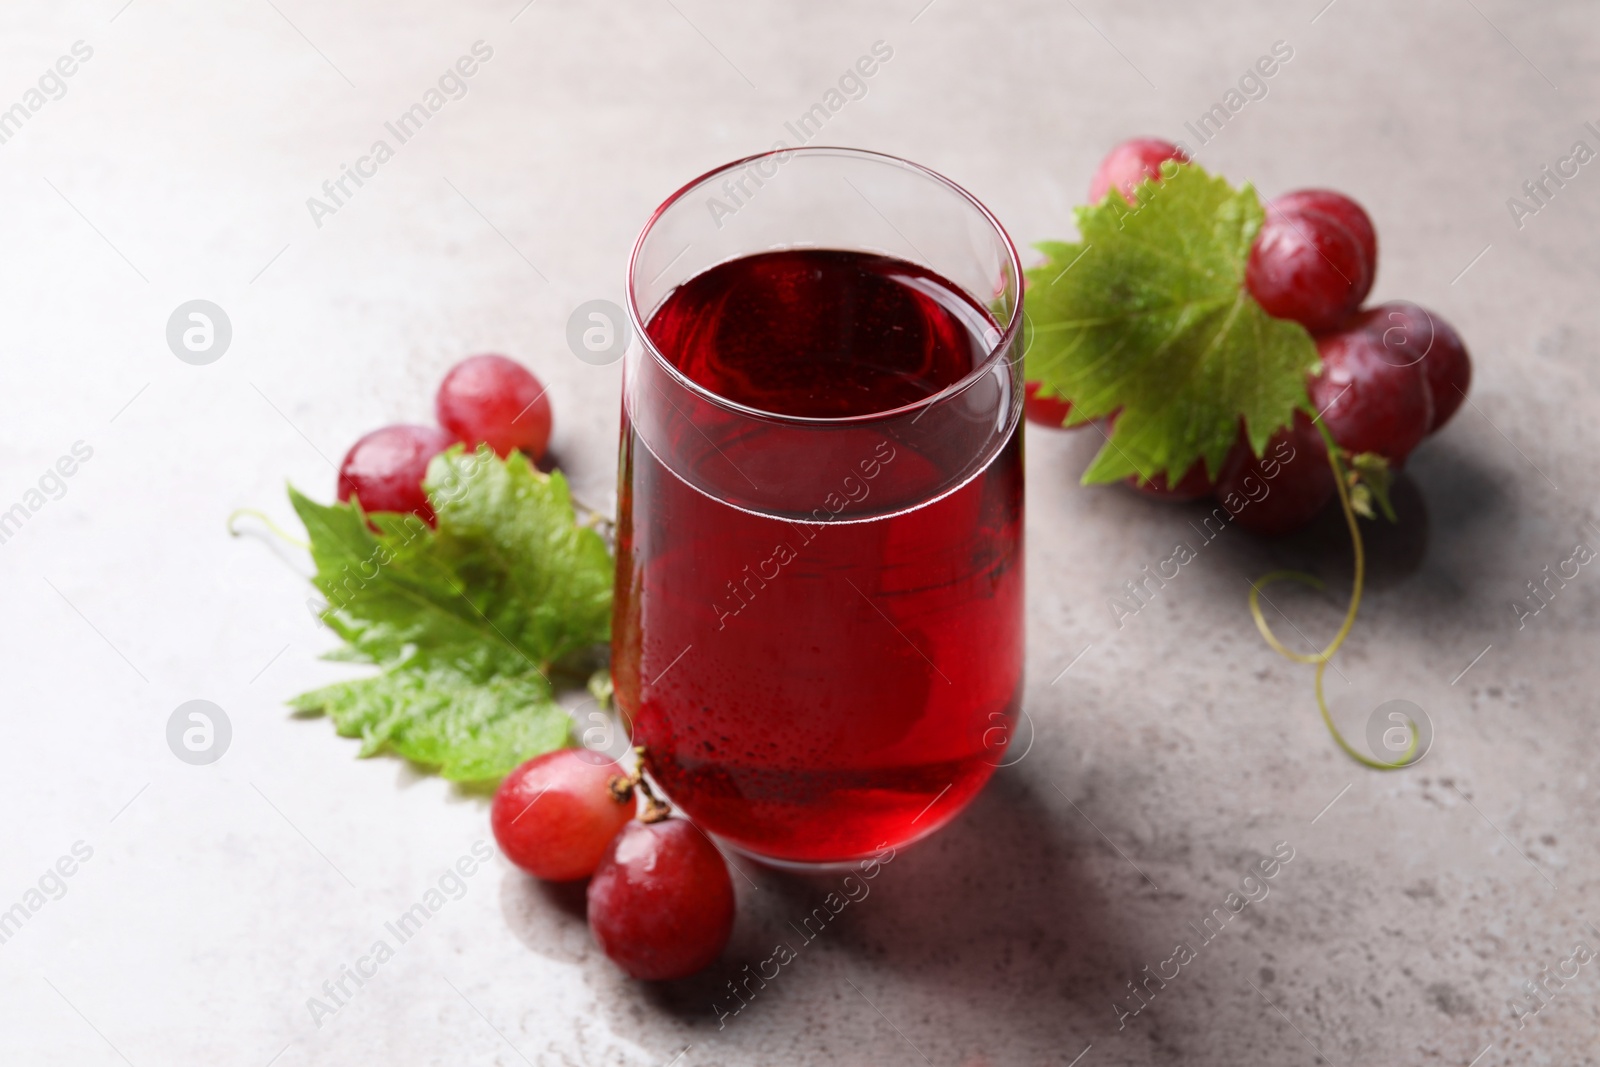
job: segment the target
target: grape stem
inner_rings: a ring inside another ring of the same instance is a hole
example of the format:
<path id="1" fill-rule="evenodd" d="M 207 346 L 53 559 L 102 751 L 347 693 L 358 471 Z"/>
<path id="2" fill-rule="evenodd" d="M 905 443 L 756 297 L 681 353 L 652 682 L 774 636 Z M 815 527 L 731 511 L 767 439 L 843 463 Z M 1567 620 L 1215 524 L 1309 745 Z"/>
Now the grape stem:
<path id="1" fill-rule="evenodd" d="M 307 541 L 297 538 L 283 530 L 272 518 L 262 511 L 251 508 L 241 508 L 231 512 L 226 521 L 226 527 L 231 536 L 240 536 L 241 532 L 235 525 L 240 517 L 249 516 L 258 520 L 274 535 L 289 545 L 309 551 L 311 546 Z"/>
<path id="2" fill-rule="evenodd" d="M 1260 607 L 1260 595 L 1263 588 L 1275 581 L 1290 580 L 1319 589 L 1325 586 L 1320 579 L 1304 572 L 1285 570 L 1272 572 L 1253 582 L 1249 596 L 1249 607 L 1258 630 L 1273 650 L 1290 661 L 1315 665 L 1314 690 L 1323 721 L 1338 746 L 1350 757 L 1364 766 L 1379 770 L 1393 770 L 1408 766 L 1414 761 L 1419 740 L 1416 724 L 1408 722 L 1410 742 L 1405 752 L 1394 762 L 1375 760 L 1359 752 L 1347 742 L 1332 719 L 1325 697 L 1324 678 L 1327 665 L 1351 632 L 1359 606 L 1365 578 L 1365 552 L 1356 514 L 1352 505 L 1344 467 L 1340 460 L 1340 448 L 1319 415 L 1313 415 L 1313 420 L 1324 441 L 1329 461 L 1335 475 L 1335 485 L 1351 537 L 1353 549 L 1353 578 L 1351 598 L 1342 625 L 1327 646 L 1315 653 L 1298 653 L 1286 647 L 1273 633 Z"/>
<path id="3" fill-rule="evenodd" d="M 636 791 L 644 797 L 644 810 L 639 817 L 646 824 L 662 821 L 670 816 L 671 806 L 657 796 L 643 773 L 649 760 L 644 746 L 636 746 L 638 762 L 633 772 L 626 776 L 613 776 L 607 784 L 613 798 L 622 804 L 633 798 Z"/>

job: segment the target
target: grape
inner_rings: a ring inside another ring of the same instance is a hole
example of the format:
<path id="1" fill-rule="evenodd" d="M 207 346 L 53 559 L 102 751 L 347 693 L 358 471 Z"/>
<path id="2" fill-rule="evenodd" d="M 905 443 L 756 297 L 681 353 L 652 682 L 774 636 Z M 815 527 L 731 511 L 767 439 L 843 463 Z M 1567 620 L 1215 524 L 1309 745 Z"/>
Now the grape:
<path id="1" fill-rule="evenodd" d="M 1061 429 L 1071 410 L 1071 402 L 1059 396 L 1041 397 L 1037 395 L 1041 386 L 1041 382 L 1026 382 L 1024 410 L 1026 419 L 1035 424 L 1055 429 Z"/>
<path id="2" fill-rule="evenodd" d="M 1375 278 L 1377 255 L 1377 239 L 1374 227 L 1366 211 L 1354 200 L 1338 192 L 1321 189 L 1306 189 L 1289 192 L 1273 199 L 1268 211 L 1275 207 L 1290 217 L 1305 213 L 1317 213 L 1329 216 L 1342 225 L 1357 239 L 1370 275 Z"/>
<path id="3" fill-rule="evenodd" d="M 612 840 L 636 812 L 634 800 L 620 801 L 608 789 L 609 780 L 624 773 L 617 763 L 584 749 L 562 749 L 531 759 L 512 771 L 498 788 L 491 806 L 491 827 L 501 851 L 516 866 L 548 881 L 568 881 L 586 877 L 595 871 Z"/>
<path id="4" fill-rule="evenodd" d="M 457 441 L 451 434 L 439 428 L 402 424 L 382 427 L 361 437 L 345 455 L 338 472 L 337 497 L 344 502 L 355 496 L 365 511 L 411 512 L 433 525 L 435 516 L 422 487 L 429 460 Z"/>
<path id="5" fill-rule="evenodd" d="M 447 374 L 439 388 L 436 401 L 437 418 L 442 426 L 454 433 L 472 449 L 485 442 L 502 458 L 514 450 L 520 450 L 536 461 L 543 456 L 551 433 L 552 413 L 546 390 L 536 377 L 519 363 L 498 354 L 472 356 L 455 365 Z"/>
<path id="6" fill-rule="evenodd" d="M 1470 385 L 1472 373 L 1470 358 L 1460 337 L 1444 319 L 1411 302 L 1392 302 L 1364 310 L 1355 324 L 1379 336 L 1387 361 L 1398 364 L 1420 363 L 1433 403 L 1433 414 L 1427 432 L 1432 433 L 1446 423 L 1460 406 Z"/>
<path id="7" fill-rule="evenodd" d="M 1313 333 L 1338 327 L 1360 304 L 1371 287 L 1375 271 L 1376 241 L 1364 212 L 1354 201 L 1321 190 L 1292 194 L 1287 207 L 1274 200 L 1267 205 L 1265 219 L 1250 252 L 1246 273 L 1247 289 L 1270 315 L 1298 322 Z M 1346 205 L 1333 212 L 1306 207 L 1303 199 L 1314 194 L 1317 202 L 1336 197 Z"/>
<path id="8" fill-rule="evenodd" d="M 1372 321 L 1363 317 L 1349 328 L 1317 338 L 1317 347 L 1323 362 L 1323 373 L 1308 382 L 1309 397 L 1340 446 L 1352 453 L 1374 452 L 1384 456 L 1392 466 L 1400 466 L 1433 425 L 1433 402 L 1419 361 L 1399 362 Z"/>
<path id="9" fill-rule="evenodd" d="M 1196 461 L 1187 471 L 1175 486 L 1169 486 L 1166 472 L 1157 473 L 1147 482 L 1141 482 L 1137 475 L 1128 477 L 1127 482 L 1142 493 L 1158 499 L 1178 502 L 1198 500 L 1210 495 L 1214 488 L 1213 481 L 1207 474 L 1204 461 Z"/>
<path id="10" fill-rule="evenodd" d="M 1147 178 L 1159 180 L 1161 176 L 1161 163 L 1169 159 L 1183 164 L 1189 159 L 1177 146 L 1168 141 L 1151 138 L 1135 138 L 1123 142 L 1114 147 L 1101 162 L 1091 181 L 1089 192 L 1090 204 L 1099 204 L 1112 187 L 1116 187 L 1130 204 L 1136 203 L 1135 188 Z"/>
<path id="11" fill-rule="evenodd" d="M 725 861 L 706 836 L 689 822 L 679 817 L 655 822 L 632 821 L 617 834 L 587 889 L 588 919 L 592 933 L 607 956 L 635 979 L 660 980 L 687 977 L 705 968 L 720 954 L 731 933 L 734 917 L 734 893 Z"/>
<path id="12" fill-rule="evenodd" d="M 1242 528 L 1263 536 L 1278 536 L 1305 525 L 1324 507 L 1336 491 L 1335 479 L 1321 434 L 1306 413 L 1296 411 L 1292 426 L 1278 430 L 1269 440 L 1261 457 L 1255 457 L 1243 432 L 1222 467 L 1214 493 Z"/>

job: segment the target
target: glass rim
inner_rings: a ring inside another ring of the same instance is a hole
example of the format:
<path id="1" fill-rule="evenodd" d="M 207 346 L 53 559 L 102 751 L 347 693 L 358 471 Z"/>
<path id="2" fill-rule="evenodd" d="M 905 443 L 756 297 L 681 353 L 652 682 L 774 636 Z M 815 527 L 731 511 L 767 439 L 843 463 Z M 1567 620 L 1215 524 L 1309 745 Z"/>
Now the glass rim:
<path id="1" fill-rule="evenodd" d="M 932 169 L 891 154 L 841 146 L 812 145 L 774 149 L 743 157 L 713 168 L 684 184 L 655 209 L 638 235 L 629 256 L 625 300 L 630 325 L 646 353 L 680 385 L 711 404 L 738 415 L 789 425 L 848 425 L 895 419 L 933 406 L 957 396 L 987 375 L 1011 345 L 1023 324 L 1023 267 L 1015 244 L 996 216 L 967 189 Z M 753 407 L 725 397 L 691 379 L 666 358 L 650 337 L 637 304 L 634 281 L 643 245 L 660 219 L 690 193 L 722 175 L 777 156 L 780 165 L 788 155 L 799 153 L 851 157 L 895 165 L 929 178 L 972 206 L 1001 239 L 1011 266 L 1018 296 L 1009 318 L 989 352 L 964 377 L 938 391 L 910 403 L 884 411 L 838 417 L 794 416 Z"/>

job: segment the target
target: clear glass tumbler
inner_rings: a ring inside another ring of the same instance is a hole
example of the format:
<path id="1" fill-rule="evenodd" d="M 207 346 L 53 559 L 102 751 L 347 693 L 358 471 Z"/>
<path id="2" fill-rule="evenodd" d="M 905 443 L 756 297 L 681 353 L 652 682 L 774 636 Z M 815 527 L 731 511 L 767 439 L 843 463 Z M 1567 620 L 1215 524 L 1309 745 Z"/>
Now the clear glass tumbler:
<path id="1" fill-rule="evenodd" d="M 640 234 L 629 265 L 628 304 L 634 335 L 625 358 L 613 660 L 617 702 L 657 784 L 687 815 L 726 844 L 766 862 L 802 866 L 847 862 L 925 836 L 949 820 L 974 797 L 1002 758 L 1020 703 L 1023 661 L 1021 266 L 1014 246 L 993 215 L 959 186 L 923 167 L 879 153 L 817 146 L 758 155 L 720 167 L 681 188 L 659 208 Z M 901 365 L 936 349 L 945 362 L 918 377 Z"/>

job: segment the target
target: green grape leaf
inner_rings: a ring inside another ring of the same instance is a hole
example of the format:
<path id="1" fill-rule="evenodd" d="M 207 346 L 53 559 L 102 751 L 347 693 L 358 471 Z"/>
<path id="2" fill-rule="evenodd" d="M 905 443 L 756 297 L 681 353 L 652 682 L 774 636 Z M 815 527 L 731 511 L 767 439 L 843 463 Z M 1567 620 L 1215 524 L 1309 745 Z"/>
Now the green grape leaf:
<path id="1" fill-rule="evenodd" d="M 402 664 L 391 667 L 374 677 L 342 682 L 299 695 L 290 704 L 298 710 L 329 715 L 341 736 L 361 738 L 363 757 L 387 750 L 419 764 L 437 768 L 442 777 L 453 780 L 478 781 L 498 779 L 525 759 L 566 745 L 572 721 L 554 699 L 549 684 L 535 672 L 491 676 L 482 680 L 448 665 Z"/>
<path id="2" fill-rule="evenodd" d="M 566 481 L 559 472 L 543 475 L 518 453 L 502 461 L 486 448 L 467 454 L 459 446 L 433 459 L 424 485 L 439 522 L 436 529 L 412 515 L 363 512 L 353 504 L 320 505 L 290 488 L 291 503 L 307 528 L 316 572 L 311 581 L 328 601 L 321 618 L 345 643 L 326 658 L 377 666 L 379 674 L 308 691 L 290 702 L 300 712 L 329 714 L 340 734 L 363 739 L 362 756 L 389 750 L 457 780 L 476 781 L 499 778 L 521 761 L 567 743 L 570 720 L 556 702 L 549 675 L 555 664 L 608 641 L 614 563 L 596 531 L 578 525 Z"/>
<path id="3" fill-rule="evenodd" d="M 1040 242 L 1048 262 L 1027 272 L 1026 304 L 1030 335 L 1025 361 L 1026 379 L 1041 382 L 1040 396 L 1066 398 L 1072 404 L 1068 427 L 1115 414 L 1115 424 L 1082 479 L 1088 485 L 1134 476 L 1145 482 L 1162 473 L 1174 484 L 1199 460 L 1214 478 L 1244 423 L 1251 448 L 1260 456 L 1273 432 L 1289 424 L 1296 408 L 1310 411 L 1305 379 L 1320 368 L 1315 344 L 1301 325 L 1269 316 L 1244 288 L 1248 252 L 1263 219 L 1263 208 L 1250 185 L 1237 189 L 1193 164 L 1167 163 L 1160 181 L 1147 180 L 1136 191 L 1138 207 L 1110 194 L 1100 204 L 1076 208 L 1080 242 Z"/>

